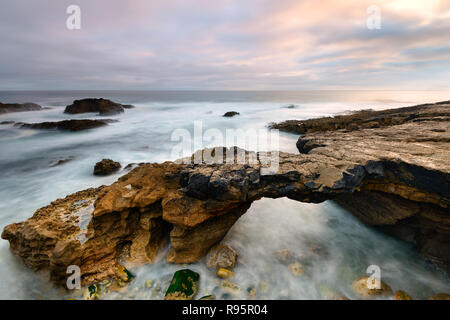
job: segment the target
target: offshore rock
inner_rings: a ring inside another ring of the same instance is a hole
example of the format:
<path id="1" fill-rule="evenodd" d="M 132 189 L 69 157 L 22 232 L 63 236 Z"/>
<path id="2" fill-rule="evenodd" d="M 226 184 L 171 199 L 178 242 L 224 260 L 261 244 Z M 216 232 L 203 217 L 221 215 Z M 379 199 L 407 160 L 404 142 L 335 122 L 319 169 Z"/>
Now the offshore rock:
<path id="1" fill-rule="evenodd" d="M 115 115 L 124 112 L 124 107 L 120 104 L 113 102 L 113 101 L 101 98 L 99 99 L 87 98 L 89 99 L 75 100 L 73 104 L 66 107 L 64 113 L 72 114 L 91 113 L 97 113 L 102 116 L 109 115 Z M 126 108 L 131 108 L 128 104 Z"/>
<path id="2" fill-rule="evenodd" d="M 0 114 L 17 112 L 32 111 L 39 111 L 44 109 L 39 105 L 34 103 L 21 103 L 23 104 L 17 103 L 12 103 L 4 104 L 0 102 Z"/>

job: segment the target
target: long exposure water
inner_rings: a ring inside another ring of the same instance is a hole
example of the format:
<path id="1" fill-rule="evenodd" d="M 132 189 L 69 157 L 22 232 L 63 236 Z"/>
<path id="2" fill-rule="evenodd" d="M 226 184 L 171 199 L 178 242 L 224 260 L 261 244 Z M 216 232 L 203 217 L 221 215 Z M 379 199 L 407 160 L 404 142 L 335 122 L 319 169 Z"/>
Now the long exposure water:
<path id="1" fill-rule="evenodd" d="M 201 121 L 204 130 L 214 128 L 223 131 L 233 128 L 267 131 L 267 123 L 291 119 L 303 119 L 362 109 L 381 109 L 447 100 L 450 92 L 344 91 L 271 92 L 90 92 L 55 92 L 0 92 L 0 102 L 34 102 L 50 108 L 44 111 L 15 113 L 0 115 L 0 121 L 42 122 L 69 119 L 102 118 L 94 114 L 68 115 L 63 113 L 64 107 L 79 98 L 101 97 L 136 106 L 120 115 L 109 117 L 120 121 L 104 127 L 81 132 L 65 132 L 50 130 L 19 129 L 10 124 L 0 124 L 0 229 L 11 223 L 27 219 L 38 208 L 78 190 L 111 183 L 127 171 L 122 171 L 107 177 L 92 176 L 93 164 L 104 158 L 111 158 L 125 166 L 130 163 L 157 162 L 177 159 L 171 151 L 178 142 L 170 140 L 175 129 L 186 129 L 192 132 L 194 121 Z M 326 299 L 332 289 L 350 298 L 356 298 L 351 290 L 351 281 L 360 276 L 365 276 L 368 265 L 379 265 L 382 279 L 395 290 L 405 290 L 414 298 L 425 298 L 434 293 L 450 291 L 448 279 L 418 255 L 410 245 L 364 226 L 346 211 L 330 201 L 319 204 L 308 204 L 285 199 L 260 199 L 244 214 L 229 232 L 223 242 L 231 245 L 239 254 L 233 282 L 241 286 L 241 293 L 235 296 L 226 294 L 220 287 L 220 282 L 212 270 L 207 269 L 203 261 L 188 266 L 201 274 L 199 297 L 212 292 L 219 298 L 248 298 L 247 289 L 255 287 L 257 299 Z M 46 279 L 46 275 L 32 272 L 25 267 L 9 251 L 8 241 L 0 240 L 0 299 L 60 299 L 79 295 L 54 288 Z M 159 262 L 132 270 L 137 276 L 124 292 L 110 294 L 105 298 L 118 299 L 161 299 L 173 272 L 183 267 L 165 263 L 163 257 L 166 249 L 161 250 Z M 301 277 L 294 277 L 286 266 L 275 258 L 274 251 L 286 248 L 305 258 L 301 261 L 306 273 Z M 280 132 L 279 150 L 297 154 L 295 146 L 298 136 Z M 221 117 L 226 111 L 238 111 L 241 115 L 231 118 Z M 147 279 L 153 280 L 152 288 L 145 288 L 144 284 Z M 71 160 L 57 166 L 58 160 Z M 311 252 L 312 248 L 320 248 L 319 252 Z M 285 108 L 293 103 L 297 108 Z M 204 146 L 214 145 L 206 141 Z"/>

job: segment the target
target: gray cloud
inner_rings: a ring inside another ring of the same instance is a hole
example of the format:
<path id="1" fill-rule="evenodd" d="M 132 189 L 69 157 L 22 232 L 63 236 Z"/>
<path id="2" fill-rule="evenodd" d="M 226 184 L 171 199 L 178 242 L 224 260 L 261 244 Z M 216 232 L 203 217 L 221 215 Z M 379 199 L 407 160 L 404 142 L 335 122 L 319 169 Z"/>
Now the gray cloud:
<path id="1" fill-rule="evenodd" d="M 351 88 L 444 89 L 450 88 L 450 75 L 442 70 L 450 64 L 450 43 L 448 6 L 438 0 L 431 14 L 423 15 L 414 8 L 399 10 L 381 6 L 383 17 L 383 28 L 378 31 L 365 29 L 365 10 L 371 2 L 351 0 L 344 5 L 338 1 L 327 1 L 261 0 L 252 1 L 222 0 L 212 1 L 198 0 L 161 2 L 144 0 L 123 1 L 99 0 L 95 1 L 3 0 L 0 4 L 0 90 L 29 89 L 292 89 Z M 66 9 L 71 4 L 78 4 L 82 11 L 82 29 L 74 31 L 65 29 Z"/>

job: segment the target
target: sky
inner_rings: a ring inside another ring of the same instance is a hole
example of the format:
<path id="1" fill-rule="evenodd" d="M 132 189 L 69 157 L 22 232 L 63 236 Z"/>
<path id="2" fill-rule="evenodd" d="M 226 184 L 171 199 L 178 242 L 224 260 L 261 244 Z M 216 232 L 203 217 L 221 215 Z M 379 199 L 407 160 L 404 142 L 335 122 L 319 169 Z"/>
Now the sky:
<path id="1" fill-rule="evenodd" d="M 450 0 L 183 0 L 68 0 L 0 0 L 0 90 L 248 90 L 370 89 L 415 90 L 450 90 Z M 66 11 L 70 5 L 79 5 L 82 29 L 72 31 L 65 26 L 69 15 Z M 367 28 L 367 20 L 373 17 L 373 11 L 366 12 L 373 4 L 380 9 L 381 24 L 379 29 Z"/>

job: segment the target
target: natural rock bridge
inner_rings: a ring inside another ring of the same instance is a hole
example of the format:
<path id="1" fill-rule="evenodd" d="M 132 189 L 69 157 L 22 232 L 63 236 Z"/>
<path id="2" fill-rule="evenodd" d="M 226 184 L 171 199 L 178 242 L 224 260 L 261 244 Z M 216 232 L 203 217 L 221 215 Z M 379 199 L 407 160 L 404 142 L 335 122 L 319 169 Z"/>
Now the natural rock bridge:
<path id="1" fill-rule="evenodd" d="M 170 234 L 170 250 L 166 258 L 171 263 L 187 263 L 197 261 L 203 257 L 211 246 L 220 241 L 235 222 L 248 209 L 252 202 L 263 197 L 275 198 L 286 197 L 300 201 L 317 203 L 333 198 L 368 225 L 383 226 L 406 240 L 414 242 L 423 254 L 448 266 L 450 261 L 450 221 L 449 216 L 450 194 L 450 135 L 448 118 L 436 117 L 431 114 L 426 121 L 412 121 L 388 127 L 310 133 L 300 138 L 298 144 L 300 154 L 279 153 L 279 171 L 269 175 L 260 175 L 261 164 L 184 164 L 169 162 L 158 164 L 142 164 L 109 186 L 85 190 L 55 201 L 48 206 L 40 209 L 27 221 L 8 225 L 1 236 L 9 241 L 12 252 L 22 258 L 26 265 L 36 270 L 49 269 L 53 281 L 65 283 L 67 265 L 80 265 L 84 283 L 91 283 L 112 275 L 118 261 L 128 266 L 153 262 L 164 235 Z M 438 107 L 448 111 L 448 105 Z"/>

